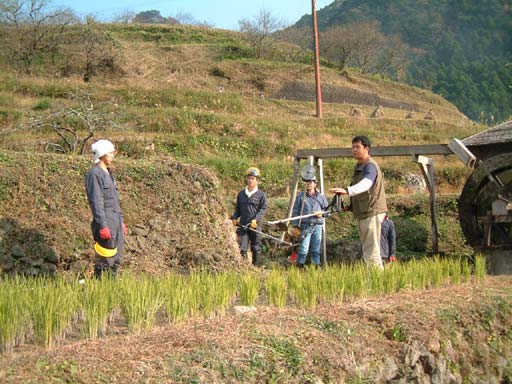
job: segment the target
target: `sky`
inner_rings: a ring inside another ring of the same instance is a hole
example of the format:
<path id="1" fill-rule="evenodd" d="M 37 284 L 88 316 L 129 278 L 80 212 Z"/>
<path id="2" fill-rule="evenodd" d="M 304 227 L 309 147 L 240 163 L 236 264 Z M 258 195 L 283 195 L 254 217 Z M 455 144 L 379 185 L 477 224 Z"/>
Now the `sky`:
<path id="1" fill-rule="evenodd" d="M 62 7 L 71 8 L 78 16 L 93 15 L 100 21 L 110 21 L 114 16 L 126 11 L 132 11 L 136 13 L 149 10 L 158 10 L 162 16 L 166 17 L 178 14 L 188 14 L 198 21 L 207 23 L 217 28 L 225 29 L 238 30 L 238 21 L 242 19 L 249 19 L 258 15 L 259 11 L 264 9 L 287 24 L 294 24 L 302 15 L 311 14 L 312 0 L 145 0 L 50 0 L 50 5 L 54 7 Z M 316 7 L 317 11 L 335 0 L 316 0 Z"/>

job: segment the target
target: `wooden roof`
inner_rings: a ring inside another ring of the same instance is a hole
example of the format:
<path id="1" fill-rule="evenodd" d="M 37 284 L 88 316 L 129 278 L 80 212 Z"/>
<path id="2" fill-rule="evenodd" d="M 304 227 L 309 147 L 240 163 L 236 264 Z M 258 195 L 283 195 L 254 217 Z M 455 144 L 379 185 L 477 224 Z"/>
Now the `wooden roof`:
<path id="1" fill-rule="evenodd" d="M 490 144 L 505 143 L 512 142 L 512 120 L 511 120 L 498 125 L 466 138 L 461 141 L 468 147 L 484 145 Z"/>

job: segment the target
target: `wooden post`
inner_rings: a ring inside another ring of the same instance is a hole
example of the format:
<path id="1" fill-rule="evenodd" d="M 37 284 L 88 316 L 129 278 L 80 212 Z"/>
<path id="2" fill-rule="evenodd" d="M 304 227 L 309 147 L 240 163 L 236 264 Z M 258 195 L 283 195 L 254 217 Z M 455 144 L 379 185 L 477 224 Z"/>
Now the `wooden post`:
<path id="1" fill-rule="evenodd" d="M 327 265 L 326 236 L 326 221 L 324 218 L 324 222 L 322 226 L 322 266 L 326 267 Z M 323 162 L 322 158 L 317 160 L 319 171 L 320 189 L 321 193 L 325 195 L 324 188 L 323 167 Z"/>
<path id="2" fill-rule="evenodd" d="M 320 69 L 319 44 L 318 39 L 318 27 L 315 0 L 312 0 L 312 12 L 313 24 L 314 46 L 315 68 L 316 97 L 316 113 L 318 118 L 322 118 L 322 97 L 321 92 Z"/>
<path id="3" fill-rule="evenodd" d="M 299 166 L 300 159 L 297 157 L 295 157 L 294 166 L 294 172 L 293 179 L 291 187 L 291 193 L 288 208 L 287 214 L 287 218 L 293 217 L 292 216 L 293 212 L 293 208 L 297 194 L 298 186 L 300 169 Z"/>
<path id="4" fill-rule="evenodd" d="M 420 166 L 423 175 L 426 181 L 427 185 L 429 189 L 430 201 L 431 220 L 432 236 L 432 250 L 434 254 L 439 254 L 439 246 L 438 242 L 439 234 L 438 230 L 437 213 L 437 208 L 435 203 L 436 195 L 435 187 L 434 168 L 434 163 L 432 159 L 424 156 L 418 155 L 420 156 L 413 156 L 413 161 L 417 162 Z"/>

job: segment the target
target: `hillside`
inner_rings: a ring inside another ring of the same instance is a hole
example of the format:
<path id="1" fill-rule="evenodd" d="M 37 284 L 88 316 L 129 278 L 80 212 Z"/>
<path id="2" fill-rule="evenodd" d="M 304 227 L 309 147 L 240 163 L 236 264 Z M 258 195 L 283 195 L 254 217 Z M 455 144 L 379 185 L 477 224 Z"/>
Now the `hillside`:
<path id="1" fill-rule="evenodd" d="M 328 101 L 324 105 L 324 119 L 316 119 L 312 94 L 315 78 L 309 61 L 289 59 L 290 46 L 275 45 L 275 59 L 256 59 L 242 36 L 233 32 L 178 26 L 101 25 L 116 44 L 115 71 L 98 71 L 85 83 L 79 54 L 56 55 L 54 64 L 41 58 L 30 75 L 15 72 L 4 62 L 0 76 L 0 255 L 4 273 L 44 274 L 58 271 L 82 298 L 95 279 L 85 281 L 82 287 L 76 278 L 91 268 L 93 255 L 89 211 L 84 192 L 84 174 L 92 164 L 88 148 L 93 139 L 110 138 L 119 150 L 113 167 L 120 189 L 121 202 L 129 232 L 125 246 L 124 271 L 150 277 L 199 270 L 209 272 L 230 271 L 236 278 L 246 272 L 265 277 L 289 255 L 289 249 L 279 249 L 271 242 L 265 244 L 266 268 L 253 269 L 240 259 L 230 220 L 235 194 L 244 184 L 243 171 L 251 164 L 262 169 L 261 187 L 269 194 L 267 221 L 285 216 L 296 149 L 348 146 L 353 134 L 368 134 L 375 145 L 446 143 L 453 137 L 463 138 L 482 130 L 443 98 L 428 91 L 371 76 L 324 67 L 321 73 Z M 462 282 L 416 291 L 410 286 L 400 286 L 394 295 L 373 295 L 337 302 L 321 299 L 307 310 L 292 300 L 280 309 L 260 299 L 254 312 L 239 314 L 230 312 L 240 297 L 227 303 L 227 312 L 195 313 L 185 321 L 170 323 L 159 311 L 153 329 L 134 333 L 128 330 L 127 320 L 117 309 L 110 313 L 105 338 L 84 341 L 80 328 L 85 318 L 74 314 L 63 336 L 50 351 L 33 343 L 33 334 L 17 335 L 14 351 L 0 355 L 0 382 L 13 383 L 217 383 L 262 382 L 302 383 L 423 382 L 455 383 L 493 379 L 504 382 L 511 381 L 510 357 L 511 281 L 508 277 L 467 278 Z M 399 267 L 410 265 L 407 260 L 429 254 L 431 238 L 427 196 L 405 181 L 420 172 L 408 157 L 379 159 L 386 176 L 390 212 L 397 226 Z M 457 220 L 457 196 L 469 172 L 454 156 L 435 158 L 442 251 L 448 256 L 466 257 L 473 251 L 465 246 Z M 329 262 L 356 258 L 357 234 L 351 214 L 339 214 L 327 219 Z M 326 189 L 349 181 L 353 159 L 324 161 Z M 378 104 L 384 106 L 384 117 L 369 117 Z M 62 57 L 69 59 L 66 76 L 59 70 Z M 131 274 L 127 273 L 114 281 L 121 287 Z M 306 269 L 320 277 L 324 270 Z M 123 296 L 111 288 L 110 296 Z M 424 118 L 431 110 L 436 119 Z M 361 113 L 357 116 L 350 115 L 353 108 Z"/>
<path id="2" fill-rule="evenodd" d="M 511 53 L 512 20 L 511 15 L 512 4 L 509 0 L 481 1 L 455 1 L 436 0 L 424 1 L 404 0 L 389 2 L 366 0 L 337 0 L 317 12 L 319 28 L 324 31 L 330 27 L 355 25 L 366 22 L 377 22 L 379 30 L 390 40 L 397 35 L 409 48 L 406 60 L 410 62 L 407 70 L 407 83 L 430 89 L 454 103 L 459 109 L 471 118 L 491 124 L 506 120 L 512 115 L 512 91 L 509 86 L 512 80 Z M 305 15 L 293 27 L 308 27 L 311 23 L 311 16 Z"/>
<path id="3" fill-rule="evenodd" d="M 116 26 L 106 27 L 118 42 L 122 65 L 118 75 L 99 74 L 86 84 L 77 75 L 64 78 L 41 75 L 23 76 L 7 70 L 0 75 L 1 160 L 0 209 L 4 218 L 4 253 L 13 252 L 11 221 L 20 227 L 41 233 L 45 242 L 55 250 L 65 270 L 90 259 L 88 212 L 82 179 L 89 165 L 89 155 L 79 155 L 81 142 L 91 129 L 95 138 L 109 137 L 120 151 L 116 165 L 127 224 L 131 229 L 129 247 L 138 261 L 128 256 L 127 267 L 138 266 L 140 270 L 155 271 L 151 263 L 151 253 L 159 254 L 158 266 L 212 265 L 235 255 L 233 244 L 225 248 L 223 241 L 233 234 L 224 220 L 230 215 L 235 194 L 243 184 L 243 171 L 250 165 L 258 165 L 263 172 L 262 186 L 272 200 L 267 219 L 282 217 L 285 213 L 295 151 L 300 148 L 341 147 L 349 145 L 351 137 L 358 132 L 368 134 L 375 145 L 446 143 L 453 137 L 465 137 L 481 130 L 442 98 L 427 91 L 351 72 L 341 76 L 334 70 L 324 68 L 322 74 L 325 89 L 333 90 L 333 102 L 324 104 L 324 119 L 314 118 L 315 102 L 297 100 L 311 99 L 315 77 L 310 65 L 279 61 L 259 60 L 240 54 L 249 51 L 241 35 L 231 32 L 180 26 Z M 420 172 L 409 159 L 382 159 L 381 164 L 387 176 L 387 189 L 400 232 L 414 224 L 418 229 L 416 240 L 402 243 L 403 257 L 429 251 L 428 203 L 424 195 L 411 195 L 403 176 Z M 439 199 L 448 209 L 439 219 L 446 253 L 467 254 L 459 231 L 450 230 L 456 222 L 454 198 L 469 171 L 454 157 L 435 159 L 439 191 L 449 194 Z M 352 159 L 325 161 L 326 188 L 350 181 Z M 333 240 L 358 238 L 350 215 L 333 217 L 334 225 L 329 236 Z M 72 150 L 57 133 L 60 126 L 68 127 L 77 134 L 78 141 Z M 369 118 L 377 100 L 384 104 L 384 118 Z M 195 248 L 213 233 L 220 243 Z M 435 121 L 423 118 L 430 109 L 436 115 Z M 65 155 L 53 153 L 59 145 L 68 151 Z M 361 116 L 349 116 L 352 108 L 360 109 Z M 223 57 L 227 51 L 237 52 L 238 56 Z M 404 118 L 413 109 L 413 118 Z M 175 243 L 168 237 L 178 236 Z M 413 218 L 406 212 L 416 212 Z"/>

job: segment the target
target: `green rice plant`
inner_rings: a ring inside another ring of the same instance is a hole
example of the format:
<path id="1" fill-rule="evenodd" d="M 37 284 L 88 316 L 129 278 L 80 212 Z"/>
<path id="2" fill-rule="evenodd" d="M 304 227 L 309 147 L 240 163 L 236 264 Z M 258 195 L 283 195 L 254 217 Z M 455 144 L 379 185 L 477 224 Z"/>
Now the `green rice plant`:
<path id="1" fill-rule="evenodd" d="M 477 279 L 481 281 L 482 280 L 486 277 L 487 273 L 486 260 L 484 256 L 480 254 L 479 254 L 475 256 L 474 267 L 474 273 Z"/>
<path id="2" fill-rule="evenodd" d="M 28 301 L 30 320 L 32 324 L 35 338 L 39 342 L 45 345 L 49 349 L 53 347 L 55 341 L 58 341 L 65 336 L 65 332 L 70 325 L 73 317 L 76 313 L 77 307 L 77 294 L 72 285 L 65 281 L 63 277 L 58 276 L 54 279 L 42 278 L 36 278 L 31 281 L 31 294 Z"/>
<path id="3" fill-rule="evenodd" d="M 175 273 L 173 273 L 168 275 L 159 281 L 159 289 L 162 293 L 163 301 L 163 306 L 169 321 L 178 322 L 183 321 L 190 313 L 190 305 L 192 293 L 184 277 Z"/>
<path id="4" fill-rule="evenodd" d="M 322 270 L 322 275 L 319 282 L 319 291 L 320 297 L 327 300 L 331 302 L 340 303 L 343 301 L 343 298 L 345 286 L 343 278 L 344 277 L 343 270 L 343 266 L 327 266 Z"/>
<path id="5" fill-rule="evenodd" d="M 467 282 L 470 280 L 471 274 L 471 267 L 468 259 L 467 258 L 463 258 L 461 261 L 461 278 L 463 282 Z"/>
<path id="6" fill-rule="evenodd" d="M 119 302 L 127 323 L 129 330 L 134 333 L 140 333 L 140 331 L 150 329 L 154 322 L 156 313 L 163 303 L 162 293 L 158 289 L 155 280 L 147 275 L 143 275 L 136 277 L 130 274 L 124 274 L 119 281 Z"/>
<path id="7" fill-rule="evenodd" d="M 235 298 L 237 293 L 238 275 L 233 271 L 220 273 L 215 275 L 213 281 L 213 293 L 215 311 L 218 313 L 225 313 L 229 305 L 233 302 Z"/>
<path id="8" fill-rule="evenodd" d="M 210 272 L 204 270 L 199 272 L 197 276 L 199 279 L 194 279 L 193 287 L 199 312 L 205 317 L 208 317 L 214 313 L 215 309 L 215 300 L 214 296 L 215 284 L 215 276 Z"/>
<path id="9" fill-rule="evenodd" d="M 284 307 L 286 304 L 287 287 L 286 283 L 286 279 L 282 269 L 273 269 L 270 274 L 265 281 L 265 288 L 268 301 L 270 305 L 277 307 Z"/>
<path id="10" fill-rule="evenodd" d="M 22 344 L 25 340 L 30 329 L 30 323 L 28 315 L 28 302 L 30 293 L 30 289 L 27 285 L 27 280 L 18 276 L 6 277 L 0 285 L 0 352 L 11 352 L 14 346 Z"/>
<path id="11" fill-rule="evenodd" d="M 257 300 L 261 284 L 261 280 L 257 274 L 253 272 L 247 272 L 240 276 L 239 283 L 239 288 L 240 298 L 242 305 L 254 305 Z"/>
<path id="12" fill-rule="evenodd" d="M 316 307 L 319 294 L 319 283 L 321 270 L 314 268 L 307 268 L 304 270 L 298 270 L 296 269 L 289 272 L 288 279 L 288 286 L 297 304 L 311 310 Z"/>
<path id="13" fill-rule="evenodd" d="M 443 272 L 442 263 L 441 264 L 439 258 L 435 258 L 433 263 L 431 263 L 430 268 L 430 285 L 432 288 L 436 288 L 441 287 L 445 280 Z"/>
<path id="14" fill-rule="evenodd" d="M 399 269 L 394 263 L 388 266 L 390 267 L 385 268 L 382 274 L 382 294 L 391 294 L 397 292 L 399 289 Z"/>
<path id="15" fill-rule="evenodd" d="M 452 284 L 459 284 L 461 281 L 461 259 L 459 258 L 455 258 L 447 261 L 447 269 L 449 273 L 450 279 Z"/>
<path id="16" fill-rule="evenodd" d="M 354 298 L 365 297 L 367 292 L 366 289 L 366 281 L 367 266 L 363 263 L 356 263 L 356 264 L 348 266 L 344 271 L 345 293 L 345 297 L 350 298 Z"/>
<path id="17" fill-rule="evenodd" d="M 87 280 L 79 297 L 79 305 L 81 313 L 83 316 L 83 327 L 82 331 L 86 338 L 93 339 L 105 336 L 107 324 L 116 304 L 116 297 L 114 293 L 116 289 L 115 284 L 115 280 L 107 274 L 100 279 L 89 279 Z"/>

